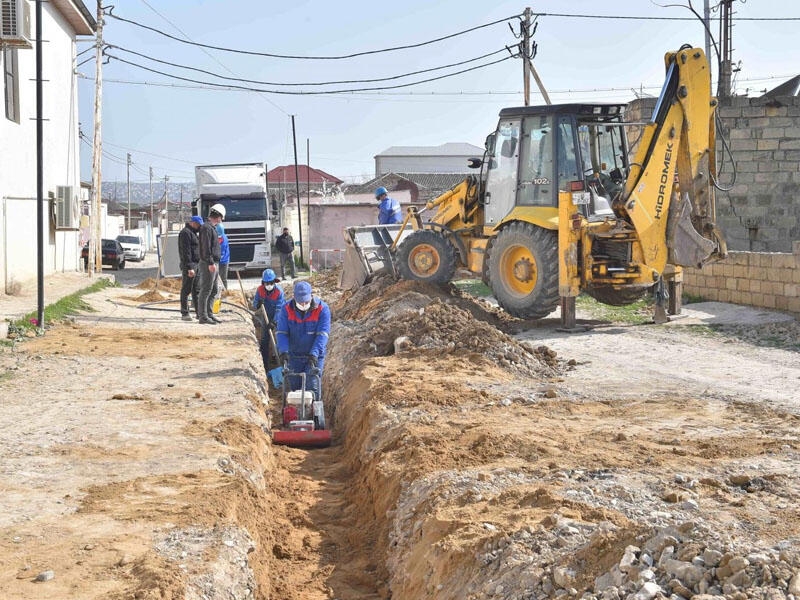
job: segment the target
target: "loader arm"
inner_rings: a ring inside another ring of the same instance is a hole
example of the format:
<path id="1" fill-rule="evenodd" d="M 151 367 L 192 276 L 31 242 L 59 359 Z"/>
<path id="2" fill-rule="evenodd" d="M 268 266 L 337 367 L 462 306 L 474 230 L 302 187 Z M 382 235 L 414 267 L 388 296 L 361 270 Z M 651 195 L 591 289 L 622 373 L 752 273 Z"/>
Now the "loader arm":
<path id="1" fill-rule="evenodd" d="M 709 66 L 702 49 L 685 47 L 677 52 L 666 53 L 667 76 L 651 120 L 646 126 L 622 193 L 614 208 L 617 213 L 628 218 L 637 232 L 645 264 L 658 274 L 662 274 L 667 263 L 682 266 L 699 266 L 712 259 L 725 257 L 725 243 L 714 223 L 715 212 L 713 182 L 715 175 L 715 112 L 718 102 L 711 94 Z"/>

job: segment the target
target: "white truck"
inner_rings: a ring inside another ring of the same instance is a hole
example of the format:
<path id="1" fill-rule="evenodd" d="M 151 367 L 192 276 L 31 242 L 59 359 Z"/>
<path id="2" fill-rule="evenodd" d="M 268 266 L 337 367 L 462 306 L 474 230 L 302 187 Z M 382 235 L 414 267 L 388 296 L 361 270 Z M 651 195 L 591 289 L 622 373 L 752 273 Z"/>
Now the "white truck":
<path id="1" fill-rule="evenodd" d="M 195 166 L 195 171 L 197 199 L 193 203 L 193 213 L 207 218 L 210 206 L 219 203 L 225 207 L 226 213 L 223 224 L 230 243 L 230 267 L 236 269 L 265 269 L 271 265 L 271 247 L 272 237 L 268 206 L 266 164 L 262 163 L 251 163 Z"/>

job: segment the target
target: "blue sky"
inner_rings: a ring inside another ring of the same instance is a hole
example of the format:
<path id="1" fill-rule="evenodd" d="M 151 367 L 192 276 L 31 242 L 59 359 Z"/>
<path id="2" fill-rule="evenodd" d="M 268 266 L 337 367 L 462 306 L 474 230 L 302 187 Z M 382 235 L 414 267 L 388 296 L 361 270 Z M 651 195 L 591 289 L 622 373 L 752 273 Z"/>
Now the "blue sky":
<path id="1" fill-rule="evenodd" d="M 202 89 L 113 60 L 104 69 L 103 105 L 104 181 L 126 179 L 125 153 L 133 155 L 133 181 L 146 181 L 149 166 L 158 180 L 168 173 L 171 181 L 193 181 L 193 164 L 265 161 L 271 167 L 293 162 L 290 114 L 295 114 L 299 163 L 306 164 L 306 139 L 310 144 L 311 165 L 348 181 L 370 178 L 374 171 L 374 155 L 391 146 L 468 142 L 479 146 L 494 127 L 500 108 L 522 104 L 522 65 L 519 59 L 417 86 L 379 92 L 316 96 L 283 95 Z M 272 53 L 331 56 L 423 42 L 522 13 L 525 1 L 407 0 L 403 3 L 307 0 L 280 2 L 260 0 L 117 0 L 113 13 L 181 38 L 212 45 Z M 664 75 L 663 54 L 685 43 L 704 46 L 702 24 L 690 21 L 650 21 L 540 16 L 534 37 L 539 49 L 533 62 L 554 102 L 631 101 L 634 88 L 656 96 Z M 162 60 L 189 65 L 231 77 L 278 82 L 315 82 L 388 77 L 471 59 L 517 43 L 505 22 L 420 48 L 339 60 L 295 60 L 247 56 L 185 45 L 124 22 L 108 18 L 104 35 L 106 42 Z M 742 61 L 735 91 L 756 96 L 800 72 L 797 34 L 800 15 L 800 6 L 780 0 L 734 0 L 734 62 Z M 662 7 L 648 0 L 540 0 L 530 5 L 535 12 L 580 15 L 619 15 L 691 18 L 685 0 L 664 1 Z M 80 80 L 80 119 L 83 132 L 92 139 L 94 81 Z M 118 57 L 191 78 L 222 83 L 221 79 L 154 63 L 120 50 L 110 50 Z M 82 143 L 82 179 L 90 180 L 91 148 Z M 95 76 L 93 60 L 78 69 L 89 77 Z M 532 104 L 544 103 L 532 80 Z M 396 81 L 400 83 L 444 73 L 448 70 Z M 765 17 L 781 17 L 782 21 L 745 21 Z M 702 14 L 703 0 L 693 0 L 693 7 Z M 504 57 L 500 54 L 460 68 Z"/>

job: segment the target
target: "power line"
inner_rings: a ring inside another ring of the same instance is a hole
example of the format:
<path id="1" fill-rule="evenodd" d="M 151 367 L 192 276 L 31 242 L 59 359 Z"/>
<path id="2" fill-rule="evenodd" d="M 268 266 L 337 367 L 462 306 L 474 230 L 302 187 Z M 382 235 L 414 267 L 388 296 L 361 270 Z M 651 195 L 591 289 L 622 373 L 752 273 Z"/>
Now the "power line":
<path id="1" fill-rule="evenodd" d="M 128 151 L 166 159 L 169 160 L 194 165 L 194 162 L 163 155 L 137 149 L 116 144 L 104 140 L 103 144 L 108 145 Z"/>
<path id="2" fill-rule="evenodd" d="M 339 90 L 299 91 L 275 90 L 255 88 L 230 84 L 220 84 L 188 78 L 147 67 L 111 54 L 106 54 L 107 57 L 138 68 L 174 79 L 211 86 L 237 90 L 285 95 L 326 95 L 368 91 L 403 88 L 444 79 L 501 63 L 515 57 L 509 56 L 501 59 L 436 77 L 430 78 L 408 83 L 368 88 L 359 88 Z"/>
<path id="3" fill-rule="evenodd" d="M 401 92 L 355 92 L 345 97 L 358 96 L 410 96 L 423 97 L 446 96 L 488 96 L 519 95 L 522 91 L 493 91 L 440 91 L 418 92 L 411 91 Z M 225 86 L 211 86 L 203 84 L 190 85 L 177 83 L 140 81 L 112 78 L 104 78 L 104 82 L 143 86 L 183 89 L 192 89 L 212 91 L 243 91 Z M 662 84 L 655 85 L 640 85 L 615 88 L 593 88 L 556 90 L 549 93 L 556 94 L 579 93 L 616 92 L 629 92 L 632 88 L 653 89 L 660 89 Z M 775 76 L 752 78 L 743 78 L 736 81 L 740 82 L 763 82 L 789 79 L 795 75 L 775 75 Z M 77 73 L 81 78 L 91 82 L 94 78 L 82 73 Z M 138 150 L 134 150 L 144 154 L 153 154 Z M 160 155 L 154 155 L 164 158 L 170 158 Z"/>
<path id="4" fill-rule="evenodd" d="M 459 66 L 487 58 L 509 50 L 505 47 L 498 50 L 469 59 L 445 65 L 406 73 L 399 75 L 371 79 L 347 80 L 320 82 L 274 82 L 225 76 L 214 72 L 190 66 L 163 60 L 135 51 L 108 43 L 107 47 L 119 50 L 165 65 L 190 70 L 226 80 L 261 85 L 284 86 L 318 86 L 381 82 L 395 80 L 407 77 Z"/>
<path id="5" fill-rule="evenodd" d="M 690 21 L 695 22 L 697 18 L 691 17 L 668 17 L 646 16 L 616 15 L 578 14 L 556 13 L 543 13 L 531 12 L 532 16 L 542 16 L 564 18 L 598 19 L 631 20 L 674 21 Z M 736 21 L 800 21 L 800 17 L 737 17 Z"/>
<path id="6" fill-rule="evenodd" d="M 420 47 L 436 43 L 514 19 L 519 17 L 519 14 L 515 15 L 477 26 L 444 36 L 423 42 L 387 48 L 358 52 L 344 55 L 326 56 L 319 56 L 289 55 L 237 49 L 184 40 L 153 27 L 113 14 L 113 6 L 109 8 L 108 16 L 115 19 L 156 33 L 179 42 L 205 48 L 234 53 L 274 58 L 310 60 L 338 60 Z"/>
<path id="7" fill-rule="evenodd" d="M 194 43 L 188 35 L 179 27 L 165 16 L 158 11 L 145 0 L 141 0 L 143 4 L 171 26 L 188 40 L 189 42 Z M 219 59 L 202 47 L 201 51 L 226 70 L 226 71 L 232 75 L 236 75 L 236 73 L 219 60 Z M 271 99 L 266 96 L 259 94 L 259 97 L 285 115 L 289 114 L 279 105 Z"/>

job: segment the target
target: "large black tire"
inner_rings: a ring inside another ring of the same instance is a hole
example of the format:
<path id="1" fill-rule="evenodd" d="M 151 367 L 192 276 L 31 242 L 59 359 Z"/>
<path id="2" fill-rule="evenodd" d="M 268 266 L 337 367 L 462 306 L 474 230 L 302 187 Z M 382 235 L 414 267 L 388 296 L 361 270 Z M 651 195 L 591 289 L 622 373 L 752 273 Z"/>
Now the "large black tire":
<path id="1" fill-rule="evenodd" d="M 396 262 L 401 278 L 439 284 L 450 282 L 455 272 L 457 260 L 456 250 L 449 240 L 442 234 L 432 230 L 418 230 L 405 238 L 398 248 L 396 255 Z"/>
<path id="2" fill-rule="evenodd" d="M 557 232 L 544 229 L 525 222 L 515 222 L 502 229 L 492 243 L 487 257 L 488 267 L 487 276 L 495 297 L 502 308 L 511 315 L 519 318 L 534 319 L 544 318 L 554 310 L 559 304 L 558 280 Z"/>

